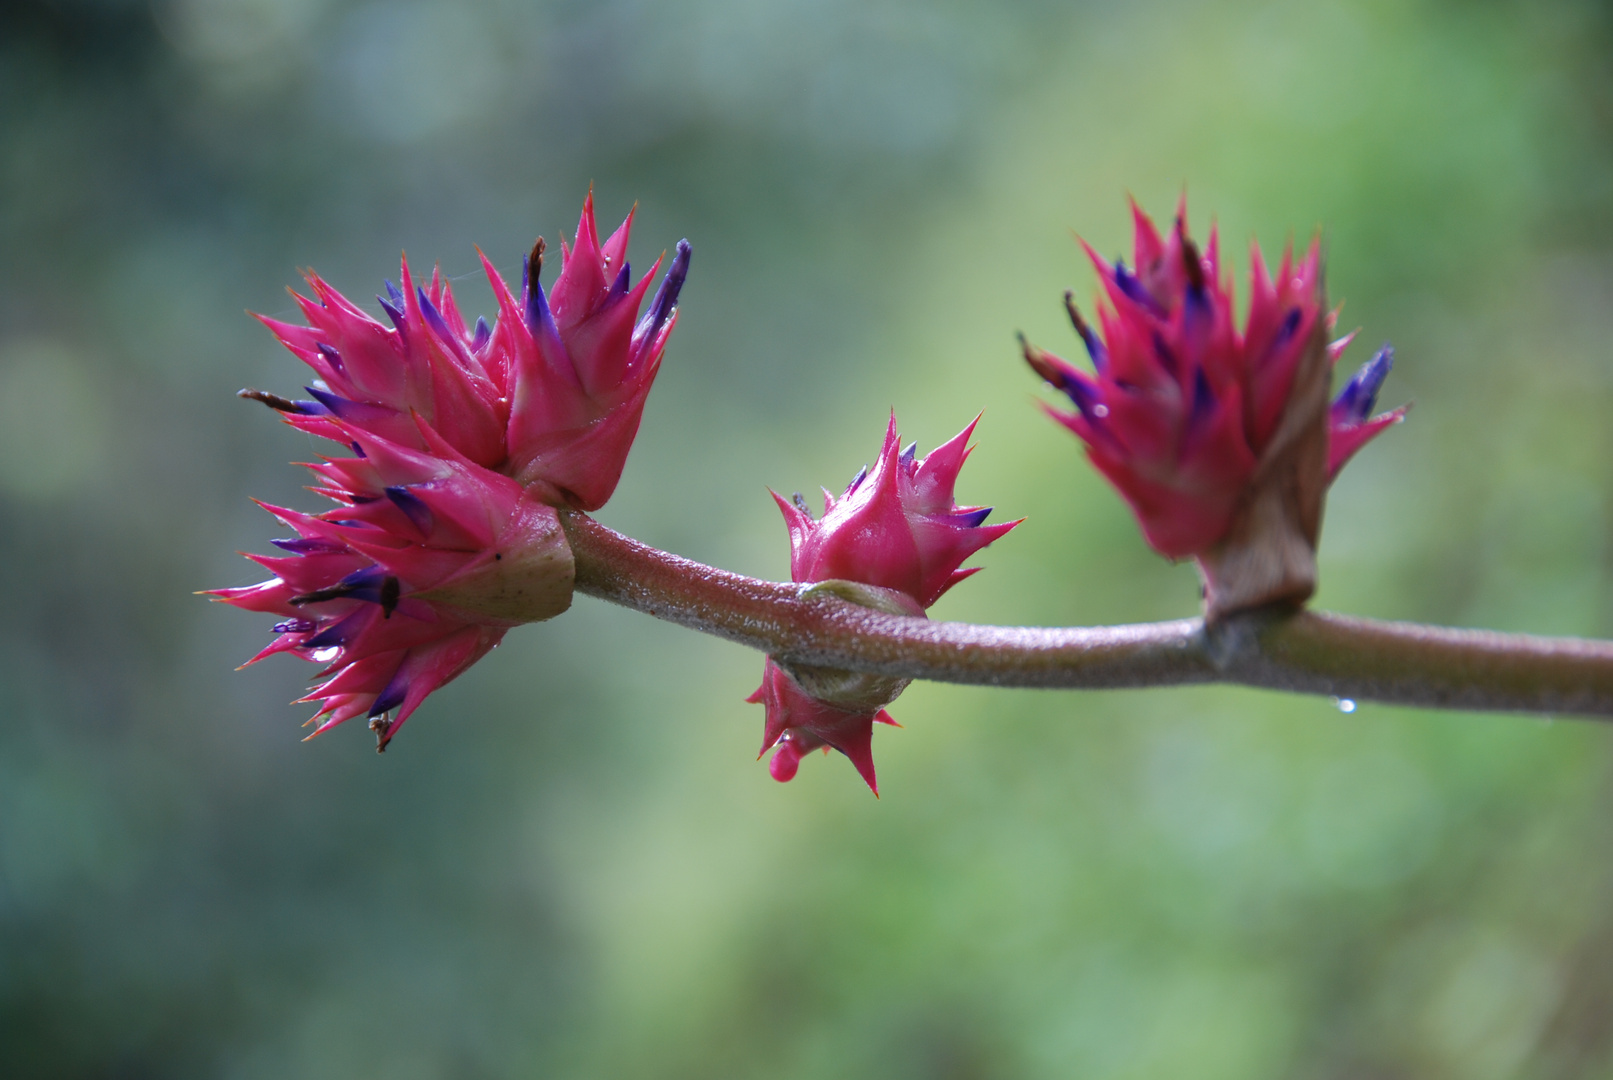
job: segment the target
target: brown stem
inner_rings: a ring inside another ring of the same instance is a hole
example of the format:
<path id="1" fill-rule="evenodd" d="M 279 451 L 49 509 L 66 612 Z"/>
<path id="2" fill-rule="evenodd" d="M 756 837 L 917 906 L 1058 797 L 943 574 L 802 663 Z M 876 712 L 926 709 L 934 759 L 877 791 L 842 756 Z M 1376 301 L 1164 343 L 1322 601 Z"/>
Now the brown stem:
<path id="1" fill-rule="evenodd" d="M 1494 633 L 1361 619 L 1285 608 L 1268 608 L 1229 616 L 1207 628 L 1201 619 L 1097 628 L 1004 627 L 942 622 L 891 615 L 825 595 L 803 598 L 804 584 L 770 582 L 738 575 L 663 552 L 616 533 L 581 513 L 563 510 L 560 516 L 576 560 L 576 590 L 799 663 L 954 683 L 1047 688 L 1115 688 L 1223 682 L 1359 700 L 1462 709 L 1613 716 L 1613 642 Z"/>

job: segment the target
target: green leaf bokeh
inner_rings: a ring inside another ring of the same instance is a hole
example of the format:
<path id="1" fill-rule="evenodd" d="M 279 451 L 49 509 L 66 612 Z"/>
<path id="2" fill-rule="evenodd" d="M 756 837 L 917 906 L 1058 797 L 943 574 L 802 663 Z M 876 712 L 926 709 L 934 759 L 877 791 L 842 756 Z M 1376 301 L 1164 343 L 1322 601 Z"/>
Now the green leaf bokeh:
<path id="1" fill-rule="evenodd" d="M 1040 417 L 1012 333 L 1073 353 L 1059 294 L 1094 288 L 1069 229 L 1113 253 L 1127 243 L 1126 193 L 1165 216 L 1185 186 L 1196 230 L 1215 217 L 1242 276 L 1249 237 L 1271 250 L 1324 228 L 1331 293 L 1364 336 L 1346 363 L 1391 339 L 1401 359 L 1384 399 L 1417 407 L 1344 472 L 1327 513 L 1319 604 L 1347 612 L 1557 634 L 1613 635 L 1613 13 L 1598 3 L 864 3 L 241 0 L 20 0 L 0 20 L 0 683 L 0 1045 L 9 1075 L 51 1077 L 1226 1077 L 1593 1077 L 1613 1070 L 1613 745 L 1597 724 L 1386 709 L 1222 688 L 1076 695 L 914 685 L 874 744 L 884 800 L 873 800 L 844 761 L 814 758 L 784 787 L 756 763 L 758 655 L 583 598 L 562 620 L 524 629 L 419 712 L 382 760 L 358 725 L 299 746 L 303 666 L 284 658 L 234 674 L 269 622 L 189 595 L 257 578 L 233 550 L 262 550 L 275 525 L 245 497 L 314 506 L 290 460 L 321 451 L 231 394 L 243 384 L 294 392 L 303 373 L 241 309 L 284 315 L 298 265 L 363 299 L 395 273 L 397 252 L 471 276 L 477 243 L 510 272 L 535 234 L 569 232 L 590 181 L 611 224 L 639 200 L 638 266 L 686 235 L 696 250 L 680 323 L 607 524 L 667 549 L 750 574 L 785 576 L 788 544 L 767 491 L 839 486 L 875 453 L 889 409 L 926 450 L 986 410 L 960 494 L 1027 523 L 976 561 L 989 568 L 936 607 L 940 618 L 1067 625 L 1180 617 L 1197 606 L 1192 571 L 1156 560 L 1068 435 Z M 486 288 L 466 275 L 467 308 L 487 311 Z"/>

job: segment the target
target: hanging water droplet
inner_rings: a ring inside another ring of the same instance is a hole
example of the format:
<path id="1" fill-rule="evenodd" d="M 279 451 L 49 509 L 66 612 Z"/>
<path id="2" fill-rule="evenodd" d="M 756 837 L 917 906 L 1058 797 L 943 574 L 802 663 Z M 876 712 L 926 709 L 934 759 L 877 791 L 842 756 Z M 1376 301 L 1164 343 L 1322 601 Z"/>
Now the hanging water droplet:
<path id="1" fill-rule="evenodd" d="M 1107 406 L 1101 403 L 1094 406 L 1093 411 L 1095 416 L 1099 418 L 1104 418 L 1108 416 L 1109 410 Z"/>
<path id="2" fill-rule="evenodd" d="M 1357 703 L 1353 699 L 1335 697 L 1331 699 L 1334 706 L 1342 713 L 1349 714 L 1354 712 L 1357 707 Z"/>

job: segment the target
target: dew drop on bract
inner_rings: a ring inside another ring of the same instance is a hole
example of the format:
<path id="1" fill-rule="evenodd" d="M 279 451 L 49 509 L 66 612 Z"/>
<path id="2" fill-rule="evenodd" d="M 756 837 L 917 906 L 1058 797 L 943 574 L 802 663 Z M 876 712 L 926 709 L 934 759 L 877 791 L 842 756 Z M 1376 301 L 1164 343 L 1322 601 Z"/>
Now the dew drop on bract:
<path id="1" fill-rule="evenodd" d="M 1339 711 L 1346 714 L 1352 713 L 1357 709 L 1357 704 L 1353 699 L 1333 697 L 1332 702 Z"/>

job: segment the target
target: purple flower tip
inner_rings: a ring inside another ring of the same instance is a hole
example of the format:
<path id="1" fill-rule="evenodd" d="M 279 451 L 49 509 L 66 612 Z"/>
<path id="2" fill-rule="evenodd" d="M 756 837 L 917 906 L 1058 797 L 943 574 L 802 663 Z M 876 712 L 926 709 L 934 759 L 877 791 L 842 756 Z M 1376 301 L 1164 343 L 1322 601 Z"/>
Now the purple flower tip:
<path id="1" fill-rule="evenodd" d="M 399 334 L 406 331 L 406 321 L 403 309 L 404 304 L 400 295 L 395 304 L 377 295 L 377 301 L 393 323 Z"/>
<path id="2" fill-rule="evenodd" d="M 388 499 L 403 512 L 423 535 L 430 535 L 434 522 L 434 517 L 428 506 L 417 496 L 408 490 L 406 486 L 387 486 L 384 490 Z"/>
<path id="3" fill-rule="evenodd" d="M 313 406 L 305 412 L 326 413 L 342 418 L 348 418 L 358 409 L 363 408 L 360 404 L 323 390 L 310 386 L 305 388 L 315 400 L 311 402 L 298 402 L 299 405 Z"/>
<path id="4" fill-rule="evenodd" d="M 673 262 L 655 296 L 648 316 L 651 326 L 650 334 L 654 334 L 666 320 L 675 306 L 687 276 L 692 248 L 688 241 L 684 238 L 678 242 Z"/>
<path id="5" fill-rule="evenodd" d="M 446 343 L 455 341 L 455 337 L 447 325 L 441 314 L 432 302 L 423 287 L 417 287 L 417 297 L 424 320 L 433 333 L 441 340 Z"/>
<path id="6" fill-rule="evenodd" d="M 297 555 L 338 553 L 346 550 L 346 546 L 335 542 L 317 538 L 292 538 L 288 539 L 274 539 L 269 542 L 280 548 Z"/>
<path id="7" fill-rule="evenodd" d="M 367 715 L 370 720 L 381 716 L 402 704 L 407 696 L 408 680 L 404 675 L 402 664 L 382 692 L 377 696 Z"/>
<path id="8" fill-rule="evenodd" d="M 1116 259 L 1113 268 L 1113 276 L 1115 283 L 1123 294 L 1152 313 L 1162 316 L 1165 314 L 1157 300 L 1126 266 L 1123 260 Z"/>
<path id="9" fill-rule="evenodd" d="M 302 648 L 313 650 L 345 645 L 361 631 L 368 622 L 371 613 L 362 608 L 352 612 L 335 622 L 327 626 L 317 634 L 302 643 Z"/>
<path id="10" fill-rule="evenodd" d="M 868 475 L 868 466 L 865 464 L 854 477 L 845 490 L 842 497 L 851 495 L 861 485 Z"/>
<path id="11" fill-rule="evenodd" d="M 1392 345 L 1386 344 L 1361 367 L 1340 392 L 1330 408 L 1331 420 L 1335 423 L 1361 423 L 1369 417 L 1376 403 L 1378 393 L 1393 367 L 1394 351 Z"/>
<path id="12" fill-rule="evenodd" d="M 558 330 L 555 326 L 546 295 L 539 281 L 532 280 L 527 291 L 525 318 L 529 331 L 535 335 L 558 336 Z"/>
<path id="13" fill-rule="evenodd" d="M 321 342 L 317 344 L 317 349 L 324 358 L 338 374 L 346 375 L 345 366 L 338 350 L 329 344 Z"/>

